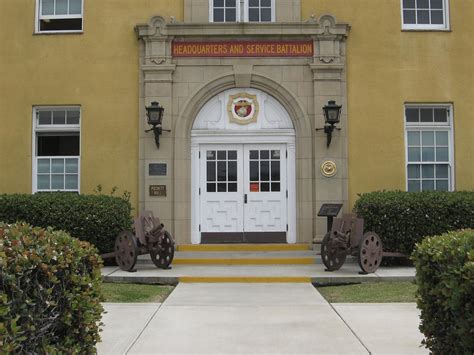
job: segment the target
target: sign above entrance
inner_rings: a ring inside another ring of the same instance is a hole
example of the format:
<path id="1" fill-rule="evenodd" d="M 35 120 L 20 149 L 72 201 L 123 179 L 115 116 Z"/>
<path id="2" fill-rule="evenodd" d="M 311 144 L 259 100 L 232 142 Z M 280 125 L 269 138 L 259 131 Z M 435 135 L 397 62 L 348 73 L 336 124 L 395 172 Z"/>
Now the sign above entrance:
<path id="1" fill-rule="evenodd" d="M 259 109 L 259 107 L 256 95 L 252 95 L 245 93 L 239 93 L 234 95 L 230 95 L 227 110 L 228 108 L 229 117 L 230 121 L 235 123 L 242 124 L 248 124 L 257 121 L 257 117 Z"/>
<path id="2" fill-rule="evenodd" d="M 172 43 L 172 53 L 173 57 L 312 57 L 314 52 L 313 49 L 313 40 L 307 40 L 303 41 L 299 40 L 289 41 L 225 41 L 221 42 L 213 41 L 180 41 L 174 40 Z"/>

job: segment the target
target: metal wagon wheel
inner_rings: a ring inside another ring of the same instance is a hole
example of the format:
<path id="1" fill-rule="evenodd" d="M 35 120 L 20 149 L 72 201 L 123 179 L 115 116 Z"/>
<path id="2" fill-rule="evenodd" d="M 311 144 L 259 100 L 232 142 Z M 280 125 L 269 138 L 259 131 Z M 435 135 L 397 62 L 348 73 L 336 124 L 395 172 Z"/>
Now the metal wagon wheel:
<path id="1" fill-rule="evenodd" d="M 166 269 L 171 269 L 170 265 L 173 261 L 175 248 L 174 245 L 174 241 L 169 232 L 166 230 L 160 245 L 156 247 L 150 248 L 150 253 L 151 259 L 155 265 L 159 268 Z"/>
<path id="2" fill-rule="evenodd" d="M 138 253 L 138 249 L 136 237 L 129 230 L 120 232 L 115 241 L 115 248 L 114 246 L 115 254 L 115 259 L 118 265 L 122 270 L 127 271 L 133 271 L 135 265 L 137 260 Z"/>
<path id="3" fill-rule="evenodd" d="M 374 232 L 368 232 L 363 235 L 360 241 L 359 246 L 359 256 L 358 260 L 360 268 L 366 273 L 372 273 L 376 271 L 380 265 L 382 261 L 383 255 L 383 249 L 381 240 L 379 236 Z"/>
<path id="4" fill-rule="evenodd" d="M 346 259 L 347 254 L 345 248 L 341 247 L 341 244 L 337 242 L 331 238 L 331 232 L 327 232 L 322 241 L 321 250 L 322 261 L 326 267 L 326 271 L 334 271 L 340 269 L 344 263 Z"/>

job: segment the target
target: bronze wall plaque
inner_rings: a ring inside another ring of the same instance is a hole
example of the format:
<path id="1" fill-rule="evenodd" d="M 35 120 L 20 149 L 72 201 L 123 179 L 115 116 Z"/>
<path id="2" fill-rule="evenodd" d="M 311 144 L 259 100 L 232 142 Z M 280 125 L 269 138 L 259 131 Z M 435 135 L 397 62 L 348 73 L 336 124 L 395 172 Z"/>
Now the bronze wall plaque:
<path id="1" fill-rule="evenodd" d="M 150 164 L 149 165 L 149 176 L 166 176 L 167 174 L 167 164 L 165 163 L 152 163 Z"/>
<path id="2" fill-rule="evenodd" d="M 166 187 L 166 185 L 150 185 L 149 188 L 149 196 L 167 197 Z"/>

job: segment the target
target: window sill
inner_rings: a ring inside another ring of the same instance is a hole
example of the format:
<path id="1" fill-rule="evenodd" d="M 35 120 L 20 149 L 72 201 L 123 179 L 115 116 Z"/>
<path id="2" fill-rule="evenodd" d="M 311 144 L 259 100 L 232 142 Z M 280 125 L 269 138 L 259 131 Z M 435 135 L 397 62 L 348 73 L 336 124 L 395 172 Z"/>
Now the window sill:
<path id="1" fill-rule="evenodd" d="M 404 32 L 452 32 L 451 28 L 402 28 L 401 31 Z"/>
<path id="2" fill-rule="evenodd" d="M 33 35 L 79 35 L 84 33 L 84 31 L 82 30 L 75 30 L 71 31 L 38 31 L 33 33 Z"/>

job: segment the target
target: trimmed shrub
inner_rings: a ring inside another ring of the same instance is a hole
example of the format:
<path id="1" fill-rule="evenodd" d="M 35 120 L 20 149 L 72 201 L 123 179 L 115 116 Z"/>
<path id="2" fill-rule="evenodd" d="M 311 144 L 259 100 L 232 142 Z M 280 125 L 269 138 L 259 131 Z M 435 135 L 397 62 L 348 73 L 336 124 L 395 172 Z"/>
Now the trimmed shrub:
<path id="1" fill-rule="evenodd" d="M 385 191 L 362 194 L 354 206 L 354 213 L 364 218 L 365 230 L 375 232 L 381 237 L 384 251 L 401 252 L 409 255 L 413 250 L 415 244 L 427 236 L 438 235 L 449 231 L 467 228 L 474 228 L 474 191 L 456 192 L 420 192 Z"/>
<path id="2" fill-rule="evenodd" d="M 440 236 L 426 238 L 416 246 L 412 256 L 417 270 L 416 280 L 418 285 L 417 300 L 418 307 L 421 311 L 421 322 L 420 329 L 426 338 L 423 342 L 434 354 L 474 354 L 474 229 L 445 233 Z"/>
<path id="3" fill-rule="evenodd" d="M 81 240 L 87 241 L 95 245 L 101 253 L 113 251 L 115 239 L 119 232 L 126 229 L 130 230 L 132 225 L 131 212 L 131 207 L 129 202 L 121 198 L 102 195 L 81 195 L 74 193 L 57 192 L 59 193 L 39 193 L 32 195 L 23 194 L 5 195 L 0 195 L 0 221 L 8 223 L 14 223 L 18 221 L 23 221 L 32 225 L 46 228 L 50 227 L 68 232 L 72 236 Z"/>
<path id="4" fill-rule="evenodd" d="M 100 258 L 97 254 L 97 250 L 88 243 L 73 238 L 63 231 L 46 230 L 23 223 L 9 225 L 0 223 L 0 280 L 2 288 L 0 303 L 0 313 L 2 321 L 0 325 L 0 343 L 4 353 L 95 353 L 95 344 L 100 340 L 99 333 L 100 321 L 102 312 L 100 286 L 101 279 L 100 270 Z"/>

